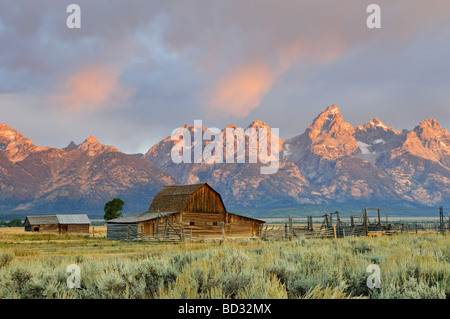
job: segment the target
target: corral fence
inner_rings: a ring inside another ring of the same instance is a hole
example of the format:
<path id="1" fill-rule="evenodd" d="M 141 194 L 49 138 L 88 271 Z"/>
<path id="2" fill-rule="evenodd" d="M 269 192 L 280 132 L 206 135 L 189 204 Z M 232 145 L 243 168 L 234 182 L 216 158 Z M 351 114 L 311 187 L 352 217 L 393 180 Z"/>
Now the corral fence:
<path id="1" fill-rule="evenodd" d="M 395 221 L 389 221 L 388 216 L 382 217 L 380 208 L 362 208 L 362 215 L 351 215 L 350 217 L 342 218 L 339 211 L 330 214 L 326 214 L 319 216 L 308 216 L 305 218 L 291 218 L 289 215 L 281 225 L 265 225 L 261 232 L 261 237 L 265 239 L 287 239 L 303 237 L 304 238 L 341 238 L 349 236 L 375 236 L 392 235 L 404 233 L 435 232 L 445 233 L 450 230 L 450 219 L 445 218 L 443 214 L 443 207 L 440 207 L 440 217 L 439 222 L 435 221 L 410 222 L 401 220 Z"/>

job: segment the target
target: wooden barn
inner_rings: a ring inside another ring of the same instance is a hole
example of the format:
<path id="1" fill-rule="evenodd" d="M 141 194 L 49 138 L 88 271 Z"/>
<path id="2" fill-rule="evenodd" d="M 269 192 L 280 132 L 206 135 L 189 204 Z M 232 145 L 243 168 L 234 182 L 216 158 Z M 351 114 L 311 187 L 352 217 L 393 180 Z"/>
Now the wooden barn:
<path id="1" fill-rule="evenodd" d="M 220 195 L 207 184 L 172 186 L 167 186 L 155 196 L 147 212 L 119 218 L 107 222 L 107 239 L 122 239 L 126 240 L 167 238 L 180 239 L 188 238 L 209 239 L 242 238 L 251 238 L 259 236 L 261 232 L 263 221 L 234 214 L 227 212 Z"/>
<path id="2" fill-rule="evenodd" d="M 82 214 L 80 215 L 59 215 L 37 216 L 27 216 L 24 222 L 25 231 L 33 232 L 48 233 L 64 234 L 75 233 L 89 233 L 90 220 L 86 214 Z"/>

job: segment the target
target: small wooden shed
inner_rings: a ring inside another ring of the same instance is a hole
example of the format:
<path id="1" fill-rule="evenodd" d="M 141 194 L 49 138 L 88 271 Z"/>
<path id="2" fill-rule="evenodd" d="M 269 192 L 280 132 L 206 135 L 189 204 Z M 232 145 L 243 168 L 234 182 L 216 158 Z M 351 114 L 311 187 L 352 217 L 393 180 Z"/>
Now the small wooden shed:
<path id="1" fill-rule="evenodd" d="M 167 186 L 155 196 L 147 212 L 119 218 L 107 222 L 107 239 L 125 239 L 132 240 L 150 238 L 186 238 L 190 237 L 195 238 L 221 239 L 226 238 L 250 238 L 259 236 L 261 232 L 263 221 L 230 213 L 226 209 L 220 195 L 206 183 L 200 184 Z"/>
<path id="2" fill-rule="evenodd" d="M 75 233 L 89 233 L 90 220 L 86 214 L 81 214 L 77 215 L 58 215 L 36 216 L 28 216 L 25 218 L 24 225 L 25 231 L 33 232 L 50 233 L 62 234 Z"/>

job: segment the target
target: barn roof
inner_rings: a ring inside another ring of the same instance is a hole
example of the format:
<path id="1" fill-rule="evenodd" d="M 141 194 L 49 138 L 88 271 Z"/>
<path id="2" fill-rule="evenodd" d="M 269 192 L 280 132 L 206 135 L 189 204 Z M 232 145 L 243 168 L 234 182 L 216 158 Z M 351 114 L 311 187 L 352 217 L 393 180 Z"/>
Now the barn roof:
<path id="1" fill-rule="evenodd" d="M 36 216 L 27 216 L 26 218 L 30 224 L 34 225 L 55 224 L 90 224 L 90 220 L 86 214 L 81 214 L 79 215 L 58 215 Z"/>
<path id="2" fill-rule="evenodd" d="M 57 219 L 58 219 L 60 224 L 88 224 L 91 222 L 86 214 L 78 214 L 76 215 L 56 215 Z"/>
<path id="3" fill-rule="evenodd" d="M 202 184 L 182 185 L 177 185 L 165 186 L 163 190 L 158 193 L 154 198 L 149 209 L 149 212 L 175 212 L 183 211 L 187 205 L 190 196 L 196 191 L 200 188 L 206 184 L 209 188 L 209 184 L 203 183 Z"/>
<path id="4" fill-rule="evenodd" d="M 31 225 L 35 225 L 54 224 L 58 224 L 59 222 L 55 214 L 50 216 L 27 216 L 26 218 Z"/>
<path id="5" fill-rule="evenodd" d="M 118 218 L 107 221 L 108 224 L 125 224 L 136 223 L 153 219 L 155 219 L 158 217 L 163 217 L 171 214 L 178 213 L 176 212 L 165 212 L 161 213 L 155 212 L 143 212 L 145 213 L 140 213 L 128 216 Z"/>

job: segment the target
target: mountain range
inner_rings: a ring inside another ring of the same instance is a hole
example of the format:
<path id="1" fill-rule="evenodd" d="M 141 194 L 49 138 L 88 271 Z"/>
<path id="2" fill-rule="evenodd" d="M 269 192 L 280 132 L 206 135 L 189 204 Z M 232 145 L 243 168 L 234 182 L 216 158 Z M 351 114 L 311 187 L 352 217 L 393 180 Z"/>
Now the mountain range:
<path id="1" fill-rule="evenodd" d="M 441 127 L 435 118 L 426 119 L 411 130 L 398 131 L 376 118 L 361 126 L 354 127 L 345 122 L 337 106 L 333 105 L 323 110 L 303 133 L 287 140 L 277 139 L 279 146 L 279 168 L 275 174 L 261 175 L 261 163 L 184 163 L 176 164 L 172 161 L 171 152 L 176 142 L 169 136 L 152 147 L 144 154 L 124 154 L 114 147 L 101 144 L 92 135 L 79 145 L 72 142 L 65 148 L 42 147 L 35 145 L 21 133 L 4 124 L 0 124 L 0 216 L 23 216 L 33 214 L 64 213 L 86 213 L 95 217 L 103 217 L 103 207 L 106 201 L 118 196 L 125 201 L 126 213 L 135 213 L 147 210 L 154 195 L 162 189 L 164 185 L 207 182 L 221 194 L 227 208 L 231 210 L 267 210 L 296 208 L 304 206 L 320 207 L 325 205 L 364 207 L 376 205 L 391 205 L 407 207 L 434 207 L 445 204 L 450 198 L 450 135 L 447 129 Z M 270 133 L 270 126 L 260 121 L 254 121 L 246 128 L 267 129 Z M 185 124 L 183 128 L 192 133 L 196 128 Z M 246 159 L 252 150 L 246 147 Z M 206 147 L 210 142 L 204 141 L 202 147 Z M 231 124 L 225 128 L 237 128 Z M 203 133 L 210 128 L 202 127 Z"/>

